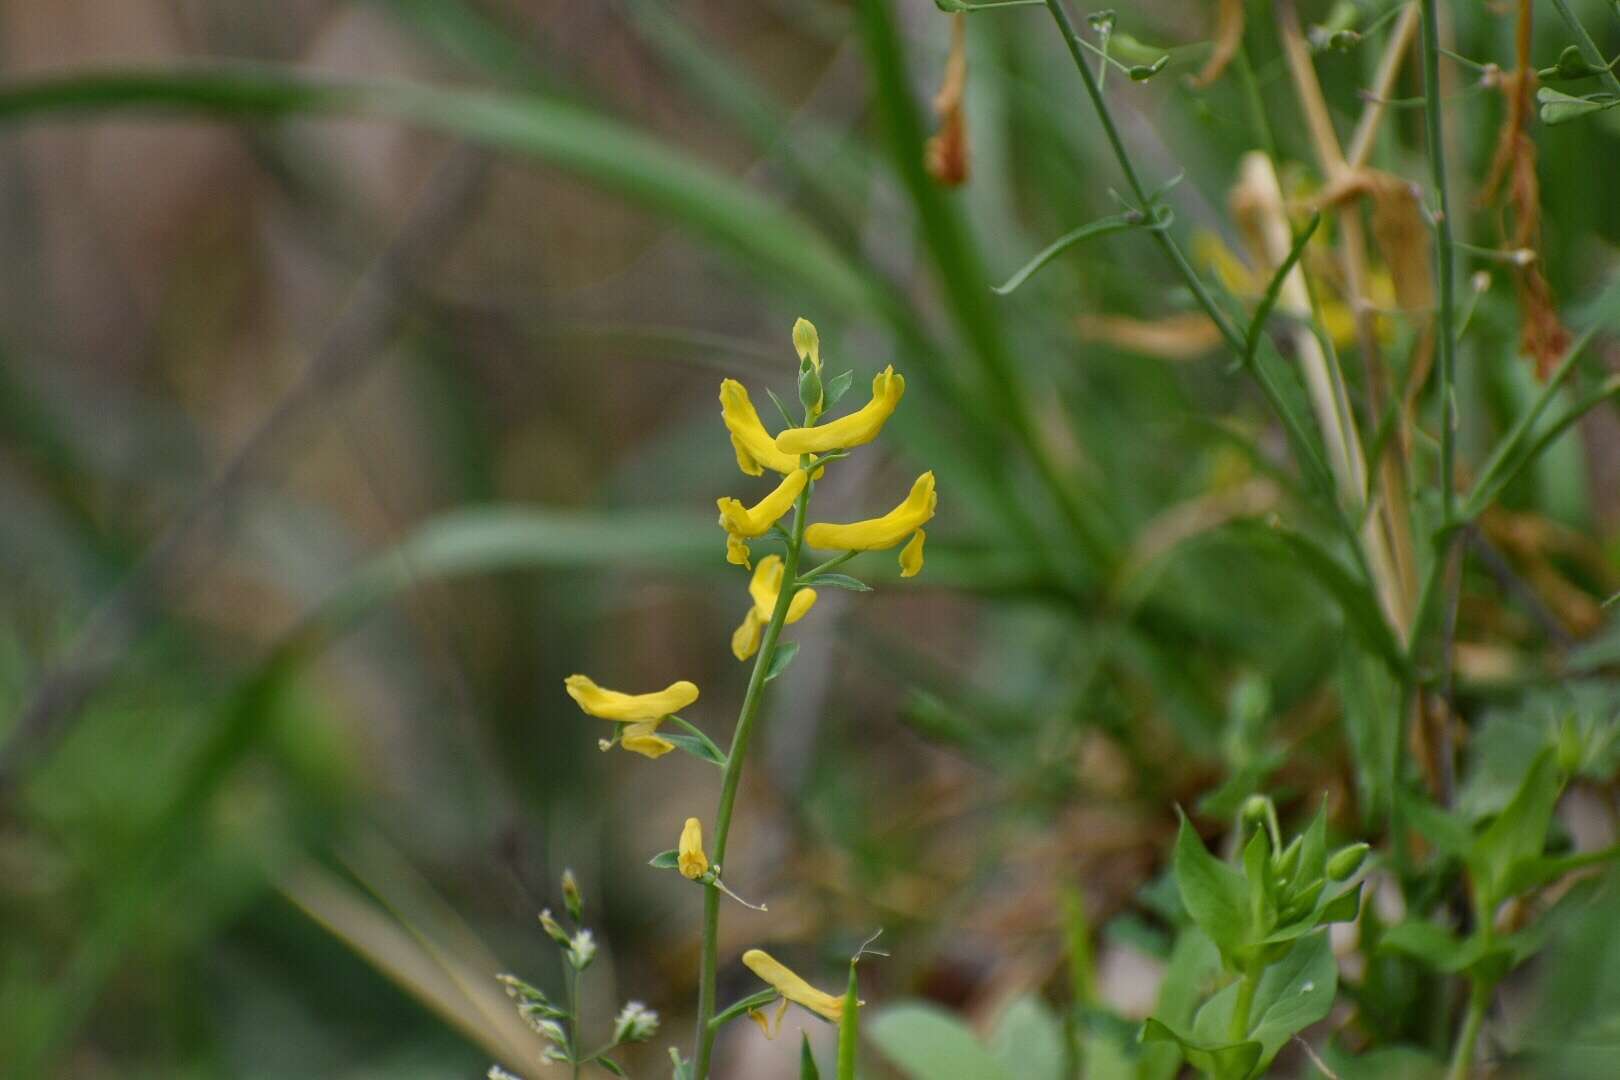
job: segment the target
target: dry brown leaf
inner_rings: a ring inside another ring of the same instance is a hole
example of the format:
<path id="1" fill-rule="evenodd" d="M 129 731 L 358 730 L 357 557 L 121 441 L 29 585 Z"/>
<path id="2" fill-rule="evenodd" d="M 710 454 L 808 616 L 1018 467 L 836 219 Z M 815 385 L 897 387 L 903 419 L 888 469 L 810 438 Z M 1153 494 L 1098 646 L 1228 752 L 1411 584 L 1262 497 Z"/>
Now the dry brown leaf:
<path id="1" fill-rule="evenodd" d="M 1218 329 L 1208 317 L 1200 313 L 1187 312 L 1147 320 L 1115 315 L 1083 315 L 1076 318 L 1077 331 L 1084 341 L 1101 343 L 1124 350 L 1174 361 L 1190 361 L 1206 355 L 1220 346 L 1221 340 Z"/>
<path id="2" fill-rule="evenodd" d="M 1220 77 L 1241 46 L 1244 29 L 1244 0 L 1220 0 L 1214 37 L 1214 48 L 1202 69 L 1190 81 L 1192 86 L 1199 88 L 1207 87 Z"/>
<path id="3" fill-rule="evenodd" d="M 953 17 L 952 42 L 941 87 L 933 102 L 934 110 L 941 120 L 937 132 L 927 140 L 924 150 L 925 167 L 930 176 L 943 186 L 955 187 L 964 184 L 969 177 L 969 155 L 963 103 L 967 73 L 966 35 L 966 15 L 959 12 Z"/>

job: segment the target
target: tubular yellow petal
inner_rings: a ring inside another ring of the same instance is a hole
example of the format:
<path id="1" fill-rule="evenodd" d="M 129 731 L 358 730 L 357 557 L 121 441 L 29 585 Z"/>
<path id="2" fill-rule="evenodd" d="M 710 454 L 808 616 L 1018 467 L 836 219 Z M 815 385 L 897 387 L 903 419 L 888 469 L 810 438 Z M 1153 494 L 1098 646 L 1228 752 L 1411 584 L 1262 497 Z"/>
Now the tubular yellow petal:
<path id="1" fill-rule="evenodd" d="M 748 588 L 754 603 L 753 612 L 762 625 L 768 623 L 774 612 L 779 595 L 784 573 L 784 565 L 780 556 L 773 554 L 761 559 Z M 798 591 L 789 606 L 786 622 L 790 624 L 799 621 L 816 603 L 816 591 L 806 588 Z"/>
<path id="2" fill-rule="evenodd" d="M 626 750 L 655 760 L 674 749 L 674 744 L 657 734 L 658 721 L 645 721 L 628 724 L 621 742 Z"/>
<path id="3" fill-rule="evenodd" d="M 760 619 L 755 608 L 751 606 L 733 635 L 731 645 L 734 656 L 740 661 L 745 661 L 756 653 L 761 643 L 766 624 Z"/>
<path id="4" fill-rule="evenodd" d="M 743 953 L 743 962 L 755 974 L 778 991 L 785 999 L 805 1007 L 834 1022 L 841 1021 L 845 997 L 828 994 L 811 986 L 795 973 L 761 950 L 753 949 Z"/>
<path id="5" fill-rule="evenodd" d="M 745 387 L 737 380 L 727 379 L 721 383 L 720 397 L 723 420 L 730 434 L 740 468 L 745 474 L 759 476 L 765 467 L 784 474 L 798 469 L 798 456 L 779 451 L 763 425 Z"/>
<path id="6" fill-rule="evenodd" d="M 904 377 L 894 372 L 892 364 L 874 378 L 872 400 L 858 411 L 816 427 L 788 429 L 780 433 L 775 440 L 776 449 L 788 454 L 817 453 L 862 445 L 875 439 L 903 396 L 905 385 Z"/>
<path id="7" fill-rule="evenodd" d="M 785 622 L 791 624 L 796 622 L 809 612 L 817 600 L 817 594 L 814 589 L 804 588 L 796 593 L 790 603 Z"/>
<path id="8" fill-rule="evenodd" d="M 924 545 L 926 538 L 925 531 L 919 528 L 902 550 L 899 557 L 902 578 L 908 578 L 915 575 L 922 569 L 924 561 Z"/>
<path id="9" fill-rule="evenodd" d="M 678 847 L 678 867 L 681 874 L 689 880 L 695 880 L 707 872 L 710 864 L 703 848 L 702 828 L 700 820 L 694 817 L 689 817 L 684 824 Z"/>
<path id="10" fill-rule="evenodd" d="M 786 475 L 778 487 L 752 507 L 745 507 L 738 499 L 722 496 L 717 501 L 721 525 L 732 537 L 753 538 L 762 535 L 790 510 L 809 479 L 803 470 L 795 469 Z"/>
<path id="11" fill-rule="evenodd" d="M 846 524 L 814 523 L 806 529 L 805 540 L 811 546 L 819 549 L 842 550 L 881 550 L 895 546 L 920 529 L 934 515 L 937 502 L 934 474 L 930 471 L 918 477 L 905 500 L 887 514 L 878 518 Z M 921 544 L 918 540 L 916 554 L 920 566 Z"/>
<path id="12" fill-rule="evenodd" d="M 738 565 L 747 568 L 751 566 L 750 559 L 751 552 L 746 542 L 740 537 L 728 534 L 727 545 L 727 562 L 733 565 Z"/>
<path id="13" fill-rule="evenodd" d="M 622 722 L 657 721 L 690 705 L 699 698 L 699 690 L 693 683 L 684 680 L 673 683 L 662 691 L 636 695 L 601 688 L 585 675 L 575 674 L 565 679 L 565 689 L 587 715 Z"/>

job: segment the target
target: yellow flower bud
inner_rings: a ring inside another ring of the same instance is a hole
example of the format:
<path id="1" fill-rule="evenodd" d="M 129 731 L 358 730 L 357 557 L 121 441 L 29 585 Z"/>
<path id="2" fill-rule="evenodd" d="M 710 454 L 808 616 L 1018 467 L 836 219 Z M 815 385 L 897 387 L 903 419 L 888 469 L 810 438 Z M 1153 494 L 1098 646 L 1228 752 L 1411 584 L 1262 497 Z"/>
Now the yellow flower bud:
<path id="1" fill-rule="evenodd" d="M 808 320 L 801 317 L 795 322 L 792 332 L 792 338 L 797 353 L 801 360 L 808 359 L 818 374 L 822 371 L 822 363 L 819 351 L 819 337 L 816 327 Z"/>
<path id="2" fill-rule="evenodd" d="M 792 455 L 823 452 L 859 446 L 874 440 L 903 397 L 905 385 L 904 377 L 895 373 L 892 364 L 874 378 L 872 399 L 867 405 L 853 413 L 819 426 L 787 429 L 775 437 L 776 450 Z"/>
<path id="3" fill-rule="evenodd" d="M 656 759 L 674 749 L 674 743 L 656 734 L 658 726 L 656 721 L 632 723 L 626 726 L 620 743 L 628 751 L 637 753 L 650 759 Z"/>
<path id="4" fill-rule="evenodd" d="M 678 848 L 678 869 L 683 876 L 690 880 L 694 880 L 703 876 L 709 869 L 709 861 L 703 849 L 702 827 L 699 818 L 689 817 L 686 821 L 680 837 Z"/>

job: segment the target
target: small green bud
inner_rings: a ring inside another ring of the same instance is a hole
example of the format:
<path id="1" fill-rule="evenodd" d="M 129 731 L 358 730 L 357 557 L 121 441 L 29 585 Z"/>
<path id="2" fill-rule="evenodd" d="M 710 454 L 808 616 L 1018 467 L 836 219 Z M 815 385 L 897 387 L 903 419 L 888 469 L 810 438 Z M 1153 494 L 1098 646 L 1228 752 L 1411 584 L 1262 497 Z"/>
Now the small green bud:
<path id="1" fill-rule="evenodd" d="M 819 415 L 823 408 L 824 394 L 819 371 L 807 358 L 801 362 L 798 380 L 798 392 L 800 401 L 809 416 L 813 418 Z"/>
<path id="2" fill-rule="evenodd" d="M 1353 29 L 1341 29 L 1330 34 L 1327 40 L 1327 44 L 1330 49 L 1341 52 L 1350 52 L 1362 42 L 1362 35 Z"/>
<path id="3" fill-rule="evenodd" d="M 1251 830 L 1265 827 L 1270 813 L 1270 801 L 1262 795 L 1251 795 L 1243 804 L 1240 814 L 1243 827 L 1245 832 Z"/>
<path id="4" fill-rule="evenodd" d="M 1566 716 L 1560 725 L 1556 743 L 1557 760 L 1560 772 L 1566 776 L 1572 775 L 1578 771 L 1585 757 L 1585 745 L 1579 726 L 1573 716 Z"/>
<path id="5" fill-rule="evenodd" d="M 1275 855 L 1273 869 L 1276 877 L 1282 885 L 1290 884 L 1299 866 L 1303 837 L 1297 835 L 1287 846 L 1284 850 Z"/>
<path id="6" fill-rule="evenodd" d="M 1111 9 L 1104 9 L 1088 16 L 1088 23 L 1092 30 L 1101 37 L 1106 38 L 1112 33 L 1116 23 L 1116 12 Z"/>
<path id="7" fill-rule="evenodd" d="M 1169 61 L 1169 54 L 1161 55 L 1161 56 L 1151 64 L 1147 65 L 1140 64 L 1129 66 L 1128 71 L 1129 76 L 1133 81 L 1144 82 L 1152 78 L 1164 69 Z"/>
<path id="8" fill-rule="evenodd" d="M 1299 891 L 1281 907 L 1279 914 L 1279 924 L 1286 925 L 1307 916 L 1315 907 L 1325 887 L 1325 880 L 1318 879 Z"/>
<path id="9" fill-rule="evenodd" d="M 565 905 L 571 919 L 576 923 L 582 920 L 583 901 L 577 881 L 571 869 L 564 869 L 561 886 Z"/>
<path id="10" fill-rule="evenodd" d="M 567 949 L 570 940 L 567 932 L 554 918 L 549 909 L 543 909 L 539 916 L 539 920 L 546 934 L 557 944 Z"/>
<path id="11" fill-rule="evenodd" d="M 1354 875 L 1361 867 L 1371 847 L 1363 842 L 1349 845 L 1334 853 L 1329 859 L 1326 865 L 1326 871 L 1329 878 L 1336 882 L 1346 880 Z"/>

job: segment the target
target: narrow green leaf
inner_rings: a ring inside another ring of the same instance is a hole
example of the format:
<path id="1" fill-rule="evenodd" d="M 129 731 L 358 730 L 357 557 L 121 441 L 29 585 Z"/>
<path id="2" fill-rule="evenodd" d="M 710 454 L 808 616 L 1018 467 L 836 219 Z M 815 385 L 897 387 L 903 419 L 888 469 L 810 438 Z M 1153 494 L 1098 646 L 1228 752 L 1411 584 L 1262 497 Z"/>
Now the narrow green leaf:
<path id="1" fill-rule="evenodd" d="M 812 1052 L 807 1033 L 801 1032 L 800 1080 L 820 1080 L 820 1074 Z"/>
<path id="2" fill-rule="evenodd" d="M 868 592 L 873 591 L 870 586 L 858 579 L 848 575 L 834 572 L 827 572 L 817 576 L 808 583 L 814 587 L 832 587 L 857 592 Z"/>
<path id="3" fill-rule="evenodd" d="M 1611 94 L 1597 94 L 1585 97 L 1577 97 L 1546 86 L 1538 89 L 1537 98 L 1540 103 L 1540 117 L 1542 122 L 1550 126 L 1568 122 L 1612 107 L 1620 103 L 1620 99 Z"/>
<path id="4" fill-rule="evenodd" d="M 1509 898 L 1503 890 L 1520 863 L 1534 860 L 1543 853 L 1552 815 L 1565 784 L 1558 767 L 1556 751 L 1549 746 L 1534 759 L 1513 799 L 1474 843 L 1467 860 L 1477 885 L 1492 904 Z"/>
<path id="5" fill-rule="evenodd" d="M 661 869 L 677 869 L 679 853 L 677 849 L 669 849 L 659 853 L 650 859 L 648 864 L 653 867 Z"/>
<path id="6" fill-rule="evenodd" d="M 767 387 L 765 392 L 776 408 L 785 425 L 790 428 L 799 426 L 790 416 L 788 411 L 782 401 L 774 391 Z"/>
<path id="7" fill-rule="evenodd" d="M 854 370 L 848 370 L 833 377 L 827 381 L 825 388 L 825 408 L 830 409 L 836 405 L 852 386 Z"/>
<path id="8" fill-rule="evenodd" d="M 780 643 L 771 659 L 764 678 L 765 682 L 772 681 L 790 666 L 797 654 L 799 646 L 797 642 Z"/>
<path id="9" fill-rule="evenodd" d="M 1081 226 L 1056 239 L 1015 272 L 1001 285 L 991 287 L 992 291 L 1003 296 L 1010 294 L 1046 265 L 1069 248 L 1087 239 L 1136 227 L 1139 223 L 1125 213 L 1119 213 Z"/>
<path id="10" fill-rule="evenodd" d="M 604 1056 L 591 1059 L 591 1063 L 596 1065 L 611 1073 L 615 1076 L 628 1080 L 628 1075 L 625 1071 L 618 1063 L 611 1059 Z"/>
<path id="11" fill-rule="evenodd" d="M 1284 283 L 1301 257 L 1305 248 L 1320 225 L 1321 213 L 1315 213 L 1300 234 L 1295 238 L 1288 254 L 1273 275 L 1255 311 L 1245 336 L 1246 346 L 1243 361 L 1245 365 L 1252 365 L 1257 347 L 1266 322 L 1275 306 Z"/>

